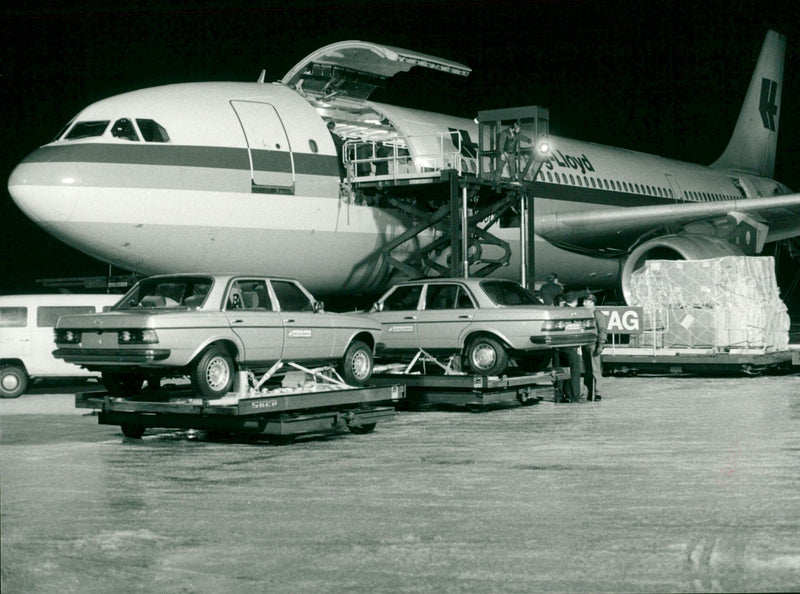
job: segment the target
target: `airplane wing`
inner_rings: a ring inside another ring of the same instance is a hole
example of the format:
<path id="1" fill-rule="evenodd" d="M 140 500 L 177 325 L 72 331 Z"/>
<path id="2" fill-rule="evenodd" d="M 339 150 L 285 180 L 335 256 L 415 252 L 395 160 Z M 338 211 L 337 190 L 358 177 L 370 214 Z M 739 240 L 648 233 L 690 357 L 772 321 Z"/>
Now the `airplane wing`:
<path id="1" fill-rule="evenodd" d="M 765 243 L 800 236 L 800 193 L 784 195 L 713 202 L 691 203 L 685 202 L 665 205 L 619 208 L 589 211 L 535 215 L 535 233 L 555 245 L 575 251 L 606 251 L 610 253 L 625 251 L 644 235 L 670 233 L 690 225 L 702 233 L 704 224 L 708 233 L 720 225 L 737 225 L 746 218 L 767 227 Z"/>
<path id="2" fill-rule="evenodd" d="M 334 43 L 317 50 L 304 58 L 283 77 L 281 83 L 305 94 L 322 99 L 335 96 L 344 96 L 355 99 L 367 99 L 374 89 L 382 85 L 386 79 L 417 66 L 466 76 L 471 72 L 470 68 L 460 63 L 408 50 L 366 42 L 352 40 Z"/>

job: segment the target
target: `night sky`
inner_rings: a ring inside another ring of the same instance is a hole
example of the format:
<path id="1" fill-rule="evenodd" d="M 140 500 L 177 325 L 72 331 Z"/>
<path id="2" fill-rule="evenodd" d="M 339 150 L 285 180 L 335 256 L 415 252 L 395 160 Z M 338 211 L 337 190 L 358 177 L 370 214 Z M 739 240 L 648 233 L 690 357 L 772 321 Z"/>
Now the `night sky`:
<path id="1" fill-rule="evenodd" d="M 776 172 L 777 179 L 800 191 L 800 59 L 800 8 L 793 2 L 586 2 L 559 0 L 520 2 L 486 1 L 437 2 L 383 1 L 277 2 L 145 1 L 124 9 L 125 3 L 75 1 L 65 8 L 40 2 L 1 11 L 2 164 L 3 192 L 0 213 L 0 294 L 37 290 L 36 278 L 107 274 L 107 265 L 70 249 L 41 231 L 21 214 L 8 195 L 5 181 L 15 164 L 34 149 L 47 142 L 83 107 L 104 97 L 144 87 L 179 82 L 215 80 L 255 81 L 263 68 L 269 80 L 278 80 L 298 61 L 317 48 L 336 41 L 357 39 L 402 47 L 462 62 L 474 70 L 468 79 L 414 69 L 372 96 L 375 100 L 473 118 L 482 109 L 538 104 L 550 108 L 551 133 L 706 164 L 720 155 L 732 131 L 766 30 L 772 27 L 788 36 Z"/>

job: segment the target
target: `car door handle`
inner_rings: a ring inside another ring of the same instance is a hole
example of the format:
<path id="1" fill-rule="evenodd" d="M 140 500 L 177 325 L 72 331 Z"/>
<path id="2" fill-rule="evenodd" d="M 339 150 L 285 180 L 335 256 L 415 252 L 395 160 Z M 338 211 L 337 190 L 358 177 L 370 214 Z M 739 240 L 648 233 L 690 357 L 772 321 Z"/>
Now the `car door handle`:
<path id="1" fill-rule="evenodd" d="M 296 321 L 293 319 L 290 319 L 286 320 L 286 323 L 293 323 Z"/>
<path id="2" fill-rule="evenodd" d="M 240 324 L 244 323 L 244 320 L 242 319 L 235 319 L 231 322 L 234 324 Z"/>
<path id="3" fill-rule="evenodd" d="M 407 316 L 405 317 L 404 318 L 404 319 L 409 320 L 417 319 L 416 318 L 416 316 Z"/>
<path id="4" fill-rule="evenodd" d="M 472 316 L 468 315 L 460 315 L 459 318 L 462 319 L 471 319 Z"/>

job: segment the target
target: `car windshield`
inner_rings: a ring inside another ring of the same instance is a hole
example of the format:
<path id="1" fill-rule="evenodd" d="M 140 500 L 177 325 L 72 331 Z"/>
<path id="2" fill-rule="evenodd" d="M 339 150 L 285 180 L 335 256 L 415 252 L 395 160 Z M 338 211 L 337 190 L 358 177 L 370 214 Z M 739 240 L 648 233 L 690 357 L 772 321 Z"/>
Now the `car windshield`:
<path id="1" fill-rule="evenodd" d="M 531 293 L 517 283 L 510 281 L 487 281 L 481 282 L 481 287 L 494 303 L 501 306 L 532 305 L 539 305 Z"/>
<path id="2" fill-rule="evenodd" d="M 145 308 L 197 308 L 203 305 L 213 283 L 212 278 L 199 276 L 180 276 L 178 277 L 159 277 L 142 280 L 128 292 L 114 309 L 119 310 L 125 310 Z"/>

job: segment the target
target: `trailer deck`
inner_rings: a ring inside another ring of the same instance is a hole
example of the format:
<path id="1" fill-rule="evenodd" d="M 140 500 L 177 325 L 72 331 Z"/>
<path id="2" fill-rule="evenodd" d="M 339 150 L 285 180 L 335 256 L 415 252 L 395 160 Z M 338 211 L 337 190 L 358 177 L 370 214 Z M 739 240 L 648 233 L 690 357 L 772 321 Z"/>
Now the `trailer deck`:
<path id="1" fill-rule="evenodd" d="M 230 393 L 220 399 L 206 400 L 198 397 L 188 389 L 163 390 L 151 393 L 144 392 L 129 398 L 111 396 L 106 392 L 95 392 L 76 394 L 75 407 L 99 410 L 98 419 L 100 424 L 119 425 L 126 437 L 139 438 L 150 428 L 200 429 L 215 435 L 237 434 L 273 438 L 289 438 L 301 435 L 332 433 L 347 431 L 358 434 L 371 432 L 379 421 L 390 421 L 395 415 L 394 405 L 405 397 L 405 389 L 401 384 L 356 388 L 340 385 L 315 384 L 311 386 L 285 387 L 260 390 L 249 389 Z"/>
<path id="2" fill-rule="evenodd" d="M 688 374 L 726 374 L 759 375 L 765 373 L 800 372 L 800 345 L 789 345 L 788 349 L 776 351 L 766 351 L 762 349 L 707 349 L 693 348 L 689 349 L 643 348 L 620 346 L 608 348 L 602 354 L 604 372 L 621 375 L 634 375 L 638 373 L 648 373 L 673 375 Z"/>
<path id="3" fill-rule="evenodd" d="M 463 408 L 477 412 L 499 407 L 535 405 L 546 399 L 552 399 L 554 395 L 554 383 L 569 378 L 569 369 L 558 368 L 533 374 L 496 377 L 466 374 L 449 373 L 444 375 L 401 373 L 382 373 L 373 375 L 372 382 L 378 385 L 391 385 L 398 382 L 406 387 L 406 399 L 401 403 L 404 407 L 419 410 L 429 408 Z"/>

